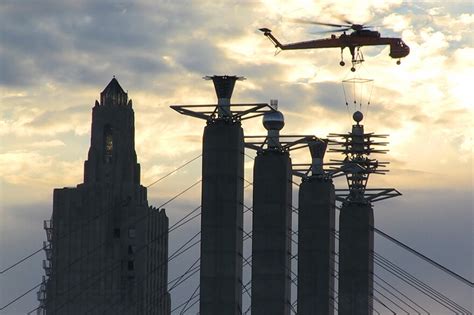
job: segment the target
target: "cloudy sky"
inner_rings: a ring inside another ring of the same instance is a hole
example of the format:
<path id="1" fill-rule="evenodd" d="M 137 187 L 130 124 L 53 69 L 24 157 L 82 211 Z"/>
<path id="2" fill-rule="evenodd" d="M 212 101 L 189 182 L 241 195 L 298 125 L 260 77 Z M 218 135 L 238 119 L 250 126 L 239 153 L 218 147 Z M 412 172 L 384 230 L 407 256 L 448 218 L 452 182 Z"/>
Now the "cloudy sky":
<path id="1" fill-rule="evenodd" d="M 472 138 L 473 134 L 472 71 L 474 67 L 473 29 L 474 20 L 472 3 L 468 1 L 337 1 L 233 1 L 183 1 L 147 0 L 127 1 L 59 0 L 23 1 L 4 0 L 0 4 L 0 201 L 0 267 L 4 267 L 40 247 L 44 238 L 42 223 L 51 213 L 53 187 L 76 186 L 82 179 L 83 164 L 89 147 L 91 109 L 100 92 L 114 75 L 133 100 L 136 120 L 136 149 L 142 168 L 142 184 L 147 185 L 176 167 L 200 154 L 202 121 L 181 116 L 169 109 L 171 104 L 194 104 L 215 102 L 214 87 L 200 77 L 213 74 L 235 74 L 248 78 L 236 85 L 233 102 L 266 102 L 276 98 L 286 119 L 285 133 L 324 136 L 331 132 L 346 132 L 351 128 L 350 114 L 353 100 L 361 101 L 367 131 L 390 134 L 390 153 L 382 158 L 391 162 L 389 175 L 371 180 L 372 187 L 395 187 L 403 193 L 402 197 L 375 205 L 376 226 L 472 280 L 473 198 Z M 275 48 L 257 29 L 268 26 L 283 43 L 327 36 L 311 34 L 327 29 L 292 23 L 293 18 L 303 18 L 339 24 L 341 18 L 372 25 L 385 36 L 402 37 L 412 51 L 399 67 L 388 55 L 388 47 L 363 48 L 365 62 L 355 74 L 339 66 L 340 50 L 288 51 L 275 55 Z M 6 275 L 0 275 L 0 306 L 35 285 L 41 278 L 41 257 L 35 257 Z M 180 172 L 149 189 L 150 203 L 157 206 L 201 177 L 199 159 Z M 466 307 L 470 307 L 470 290 L 455 281 L 438 277 L 439 271 L 432 270 L 423 279 Z M 199 202 L 198 187 L 167 209 L 172 223 Z M 21 314 L 36 307 L 33 293 L 7 310 L 5 314 Z M 198 227 L 198 221 L 171 239 L 171 248 L 175 247 Z M 263 134 L 260 119 L 245 122 L 245 134 Z M 424 270 L 426 266 L 411 257 L 399 260 L 409 271 Z M 379 252 L 396 259 L 404 254 L 379 241 Z M 355 77 L 374 80 L 357 86 L 341 82 Z M 179 304 L 192 287 L 174 294 L 173 302 Z M 308 156 L 300 153 L 293 158 L 298 162 L 307 162 Z M 250 181 L 252 164 L 249 158 L 245 166 Z M 179 273 L 179 268 L 173 266 L 171 272 Z"/>

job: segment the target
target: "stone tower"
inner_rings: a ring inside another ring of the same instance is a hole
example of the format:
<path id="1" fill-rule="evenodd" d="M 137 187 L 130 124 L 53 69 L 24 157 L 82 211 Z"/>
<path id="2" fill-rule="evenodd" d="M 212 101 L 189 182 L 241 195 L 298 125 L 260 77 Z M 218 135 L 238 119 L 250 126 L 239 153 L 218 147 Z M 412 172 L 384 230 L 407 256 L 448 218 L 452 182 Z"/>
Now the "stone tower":
<path id="1" fill-rule="evenodd" d="M 168 220 L 165 211 L 148 206 L 147 191 L 140 183 L 140 170 L 134 146 L 134 114 L 132 102 L 114 77 L 101 94 L 92 111 L 91 145 L 84 166 L 84 182 L 73 188 L 54 189 L 53 213 L 51 221 L 44 222 L 48 237 L 47 258 L 44 263 L 46 275 L 41 295 L 43 310 L 50 314 L 170 314 L 170 297 L 167 290 Z"/>

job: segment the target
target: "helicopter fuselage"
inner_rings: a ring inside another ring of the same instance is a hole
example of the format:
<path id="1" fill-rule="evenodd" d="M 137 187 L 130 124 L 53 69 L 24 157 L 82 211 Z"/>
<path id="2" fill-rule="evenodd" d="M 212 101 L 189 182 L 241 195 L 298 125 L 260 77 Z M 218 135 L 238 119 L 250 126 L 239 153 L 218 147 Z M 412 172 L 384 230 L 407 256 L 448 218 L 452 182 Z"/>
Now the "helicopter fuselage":
<path id="1" fill-rule="evenodd" d="M 286 44 L 282 44 L 274 37 L 269 29 L 265 28 L 260 29 L 276 46 L 282 50 L 318 49 L 323 48 L 339 48 L 343 49 L 347 47 L 351 50 L 351 54 L 354 56 L 354 49 L 365 46 L 369 46 L 390 45 L 390 51 L 389 56 L 393 58 L 398 59 L 405 57 L 409 54 L 410 48 L 405 44 L 401 38 L 381 37 L 380 33 L 376 31 L 366 30 L 358 30 L 354 31 L 349 34 L 344 33 L 338 36 L 333 34 L 330 38 L 319 39 L 292 43 Z"/>

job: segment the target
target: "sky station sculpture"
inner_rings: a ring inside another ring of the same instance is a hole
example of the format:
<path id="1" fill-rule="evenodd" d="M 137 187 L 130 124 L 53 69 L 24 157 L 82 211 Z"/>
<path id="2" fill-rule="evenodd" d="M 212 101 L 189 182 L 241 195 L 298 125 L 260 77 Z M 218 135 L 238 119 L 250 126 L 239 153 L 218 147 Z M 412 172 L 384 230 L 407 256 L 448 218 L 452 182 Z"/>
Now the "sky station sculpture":
<path id="1" fill-rule="evenodd" d="M 236 76 L 213 76 L 204 78 L 213 81 L 218 100 L 218 104 L 204 105 L 175 105 L 170 107 L 182 114 L 206 120 L 203 138 L 202 193 L 201 242 L 200 295 L 200 315 L 218 315 L 225 314 L 234 315 L 242 314 L 243 205 L 244 188 L 243 184 L 244 176 L 244 137 L 241 120 L 257 117 L 274 109 L 266 103 L 252 104 L 231 104 L 230 100 L 236 81 L 244 79 Z"/>
<path id="2" fill-rule="evenodd" d="M 388 144 L 384 142 L 379 142 L 373 139 L 387 138 L 387 135 L 379 135 L 365 132 L 362 124 L 363 114 L 358 110 L 352 115 L 355 123 L 352 127 L 352 131 L 346 134 L 330 134 L 330 138 L 342 138 L 342 140 L 332 142 L 332 147 L 329 152 L 341 153 L 345 156 L 343 160 L 335 161 L 340 172 L 345 175 L 348 185 L 348 189 L 336 189 L 336 199 L 342 203 L 340 210 L 339 225 L 338 315 L 363 315 L 372 314 L 373 308 L 374 225 L 373 202 L 401 195 L 396 189 L 390 188 L 386 189 L 366 188 L 370 174 L 384 174 L 388 170 L 380 169 L 386 166 L 389 162 L 380 162 L 369 155 L 388 151 L 377 148 Z"/>
<path id="3" fill-rule="evenodd" d="M 334 230 L 334 213 L 335 209 L 334 190 L 331 179 L 323 168 L 323 158 L 328 142 L 311 135 L 281 135 L 280 131 L 284 125 L 284 116 L 278 111 L 264 114 L 263 125 L 268 131 L 267 136 L 246 136 L 246 147 L 254 150 L 258 153 L 254 163 L 253 201 L 252 260 L 252 313 L 261 314 L 290 314 L 296 310 L 291 300 L 291 282 L 298 284 L 298 314 L 333 314 Z M 304 169 L 308 164 L 293 164 L 290 157 L 290 151 L 308 147 L 314 158 L 309 170 Z M 300 185 L 299 209 L 292 209 L 292 195 L 293 175 L 304 177 L 304 182 Z M 292 228 L 292 212 L 298 213 L 298 243 L 294 242 Z M 297 282 L 293 278 L 295 273 L 291 269 L 291 261 L 294 257 L 298 259 L 298 271 Z M 297 244 L 298 252 L 297 256 L 291 256 L 293 242 Z M 277 108 L 277 100 L 272 100 L 273 107 Z"/>
<path id="4" fill-rule="evenodd" d="M 282 113 L 277 110 L 277 100 L 267 104 L 231 104 L 230 99 L 237 76 L 214 76 L 205 78 L 213 81 L 218 99 L 217 105 L 176 105 L 170 106 L 179 113 L 206 120 L 203 142 L 200 301 L 200 314 L 206 315 L 223 314 L 242 314 L 243 188 L 243 147 L 254 149 L 257 154 L 254 166 L 253 199 L 251 311 L 256 314 L 288 315 L 294 308 L 291 302 L 292 175 L 303 177 L 299 192 L 298 229 L 298 314 L 335 314 L 335 245 L 335 200 L 342 203 L 340 218 L 338 314 L 365 315 L 372 311 L 373 235 L 373 202 L 400 195 L 395 189 L 380 189 L 366 188 L 369 174 L 382 174 L 387 163 L 368 158 L 370 154 L 387 152 L 376 147 L 387 143 L 372 140 L 387 136 L 364 132 L 362 112 L 356 111 L 353 116 L 355 123 L 348 134 L 330 134 L 331 140 L 322 140 L 315 136 L 279 135 L 285 123 Z M 240 121 L 262 115 L 266 136 L 244 136 Z M 309 147 L 311 164 L 292 164 L 289 151 Z M 346 158 L 327 163 L 323 161 L 329 143 L 331 152 L 342 153 Z M 349 189 L 335 189 L 331 179 L 340 176 L 346 176 Z M 336 142 L 335 137 L 343 138 Z"/>
<path id="5" fill-rule="evenodd" d="M 334 305 L 335 287 L 334 283 L 335 261 L 335 191 L 332 179 L 334 171 L 324 169 L 324 158 L 329 140 L 315 138 L 308 142 L 308 146 L 311 156 L 311 164 L 300 164 L 295 167 L 294 174 L 303 178 L 299 187 L 298 216 L 298 286 L 297 299 L 299 315 L 326 314 L 330 315 L 334 314 Z"/>
<path id="6" fill-rule="evenodd" d="M 264 113 L 263 124 L 268 131 L 265 146 L 257 150 L 254 166 L 253 185 L 253 216 L 252 239 L 252 297 L 251 306 L 252 314 L 264 314 L 287 315 L 291 314 L 291 254 L 292 196 L 292 165 L 289 153 L 280 143 L 280 131 L 284 125 L 284 118 L 281 112 L 277 111 Z M 272 105 L 277 106 L 276 102 L 272 100 Z"/>

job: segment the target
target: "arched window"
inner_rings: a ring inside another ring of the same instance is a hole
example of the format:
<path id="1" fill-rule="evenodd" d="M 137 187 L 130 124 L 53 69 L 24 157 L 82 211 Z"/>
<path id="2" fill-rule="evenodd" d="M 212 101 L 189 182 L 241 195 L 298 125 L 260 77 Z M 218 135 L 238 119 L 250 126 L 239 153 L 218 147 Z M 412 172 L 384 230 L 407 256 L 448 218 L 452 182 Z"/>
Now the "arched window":
<path id="1" fill-rule="evenodd" d="M 104 129 L 104 159 L 106 163 L 110 163 L 112 162 L 113 144 L 113 135 L 112 128 L 108 125 L 106 125 Z"/>

